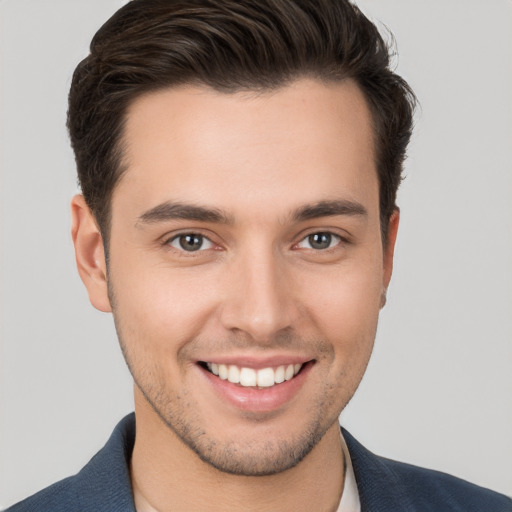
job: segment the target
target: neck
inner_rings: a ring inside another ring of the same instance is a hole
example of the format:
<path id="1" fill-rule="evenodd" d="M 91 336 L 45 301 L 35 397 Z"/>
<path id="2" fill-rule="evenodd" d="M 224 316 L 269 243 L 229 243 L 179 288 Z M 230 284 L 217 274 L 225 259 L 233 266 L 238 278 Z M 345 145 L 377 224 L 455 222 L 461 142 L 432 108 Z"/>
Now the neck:
<path id="1" fill-rule="evenodd" d="M 224 473 L 204 462 L 171 431 L 148 405 L 136 400 L 136 439 L 131 462 L 131 476 L 137 512 L 183 512 L 193 510 L 199 512 L 263 511 L 303 512 L 314 510 L 336 511 L 341 497 L 344 477 L 344 464 L 338 423 L 333 424 L 313 450 L 295 467 L 277 474 L 268 476 L 241 476 Z"/>

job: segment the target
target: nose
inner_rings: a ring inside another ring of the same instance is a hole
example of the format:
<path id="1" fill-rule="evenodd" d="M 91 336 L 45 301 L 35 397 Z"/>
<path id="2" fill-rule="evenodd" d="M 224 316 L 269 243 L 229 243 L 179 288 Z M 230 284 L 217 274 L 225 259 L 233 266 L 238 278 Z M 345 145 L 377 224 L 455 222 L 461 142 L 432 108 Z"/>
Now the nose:
<path id="1" fill-rule="evenodd" d="M 221 308 L 221 321 L 225 329 L 247 335 L 255 342 L 262 344 L 270 343 L 278 336 L 292 330 L 300 317 L 298 300 L 295 296 L 295 288 L 292 273 L 286 267 L 286 263 L 269 250 L 267 254 L 248 255 L 233 263 L 229 277 L 228 291 Z"/>

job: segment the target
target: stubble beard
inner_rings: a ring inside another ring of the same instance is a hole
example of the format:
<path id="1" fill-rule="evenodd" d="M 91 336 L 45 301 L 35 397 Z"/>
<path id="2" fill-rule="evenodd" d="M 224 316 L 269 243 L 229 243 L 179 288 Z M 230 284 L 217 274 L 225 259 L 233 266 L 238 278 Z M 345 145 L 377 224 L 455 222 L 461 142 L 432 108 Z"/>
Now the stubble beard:
<path id="1" fill-rule="evenodd" d="M 259 476 L 274 475 L 295 467 L 307 456 L 320 441 L 331 426 L 338 420 L 337 416 L 329 421 L 323 412 L 332 408 L 325 396 L 311 407 L 317 411 L 310 411 L 310 421 L 298 435 L 284 439 L 248 440 L 219 440 L 209 433 L 205 420 L 200 417 L 193 402 L 186 391 L 171 396 L 166 387 L 163 379 L 158 377 L 158 369 L 145 367 L 136 369 L 129 349 L 116 322 L 116 327 L 121 349 L 127 365 L 137 387 L 153 410 L 167 427 L 176 435 L 179 440 L 203 461 L 212 467 L 224 473 L 243 476 Z"/>
<path id="2" fill-rule="evenodd" d="M 178 438 L 186 446 L 204 462 L 223 473 L 242 476 L 261 476 L 274 475 L 295 467 L 307 456 L 323 437 L 331 424 L 323 427 L 320 423 L 320 418 L 316 418 L 297 439 L 278 440 L 272 439 L 261 441 L 218 440 L 208 433 L 198 415 L 193 414 L 194 405 L 186 402 L 186 396 L 179 395 L 171 399 L 163 393 L 159 393 L 135 380 L 136 385 L 152 408 L 162 421 Z M 177 403 L 185 404 L 176 406 Z"/>
<path id="3" fill-rule="evenodd" d="M 278 474 L 297 466 L 318 444 L 333 424 L 338 422 L 338 415 L 329 418 L 324 412 L 333 410 L 333 402 L 341 399 L 335 396 L 332 389 L 325 389 L 323 395 L 312 404 L 309 414 L 311 419 L 298 435 L 284 439 L 252 440 L 241 441 L 234 439 L 227 441 L 217 439 L 207 431 L 205 420 L 200 417 L 193 402 L 186 391 L 172 395 L 167 390 L 164 377 L 160 377 L 157 365 L 143 367 L 135 365 L 127 343 L 125 343 L 112 294 L 111 301 L 116 330 L 122 352 L 135 384 L 155 413 L 179 440 L 203 461 L 212 467 L 224 473 L 242 476 L 264 476 Z M 341 398 L 342 408 L 346 406 L 356 389 Z M 331 349 L 323 343 L 319 343 L 324 353 L 328 352 L 331 357 Z"/>
<path id="4" fill-rule="evenodd" d="M 327 406 L 324 401 L 317 403 L 318 413 L 311 415 L 311 420 L 296 438 L 257 440 L 219 440 L 209 433 L 204 421 L 197 412 L 194 404 L 188 397 L 186 392 L 170 396 L 166 389 L 165 384 L 161 379 L 155 380 L 156 371 L 135 371 L 129 351 L 119 336 L 121 348 L 135 384 L 153 410 L 167 427 L 176 435 L 178 439 L 204 462 L 223 473 L 242 476 L 261 476 L 274 475 L 295 467 L 307 456 L 320 441 L 337 418 L 330 422 L 322 421 L 321 411 Z"/>

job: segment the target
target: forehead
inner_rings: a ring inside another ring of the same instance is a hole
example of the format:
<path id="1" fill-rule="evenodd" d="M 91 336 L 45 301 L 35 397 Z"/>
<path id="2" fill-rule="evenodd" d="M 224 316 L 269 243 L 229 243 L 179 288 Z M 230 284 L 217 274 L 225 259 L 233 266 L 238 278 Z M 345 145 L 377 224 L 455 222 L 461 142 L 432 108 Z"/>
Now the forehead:
<path id="1" fill-rule="evenodd" d="M 252 205 L 260 210 L 265 207 L 277 213 L 280 208 L 289 210 L 314 201 L 340 198 L 367 202 L 366 208 L 378 207 L 378 189 L 374 158 L 371 116 L 363 95 L 355 83 L 350 81 L 326 85 L 313 80 L 301 80 L 275 91 L 260 93 L 251 92 L 221 93 L 206 87 L 186 86 L 154 92 L 137 99 L 128 109 L 124 135 L 126 171 L 113 195 L 113 214 L 116 202 L 129 199 L 135 208 L 145 209 L 168 200 L 195 202 L 228 209 L 239 207 L 246 210 Z"/>

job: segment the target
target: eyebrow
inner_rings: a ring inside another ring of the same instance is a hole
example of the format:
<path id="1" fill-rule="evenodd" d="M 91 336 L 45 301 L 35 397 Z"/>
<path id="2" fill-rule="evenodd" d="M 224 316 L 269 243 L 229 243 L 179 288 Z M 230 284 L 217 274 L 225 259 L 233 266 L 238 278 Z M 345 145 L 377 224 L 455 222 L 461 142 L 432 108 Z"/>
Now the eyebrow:
<path id="1" fill-rule="evenodd" d="M 154 207 L 140 215 L 137 220 L 137 225 L 142 224 L 149 224 L 179 219 L 180 220 L 190 220 L 204 222 L 209 222 L 227 224 L 233 224 L 233 219 L 221 210 L 214 208 L 208 208 L 185 203 L 167 201 Z"/>
<path id="2" fill-rule="evenodd" d="M 295 210 L 292 214 L 292 220 L 299 222 L 309 220 L 321 217 L 336 216 L 358 216 L 367 217 L 368 213 L 366 208 L 361 204 L 357 202 L 346 200 L 326 200 L 315 203 L 305 205 Z"/>
<path id="3" fill-rule="evenodd" d="M 150 224 L 172 220 L 187 220 L 225 224 L 233 224 L 234 220 L 231 216 L 219 209 L 215 208 L 210 208 L 177 202 L 168 201 L 155 206 L 138 217 L 136 224 Z M 303 205 L 292 212 L 291 219 L 296 222 L 301 222 L 321 217 L 336 216 L 367 216 L 367 209 L 361 204 L 353 201 L 345 200 L 325 200 L 314 203 Z"/>

